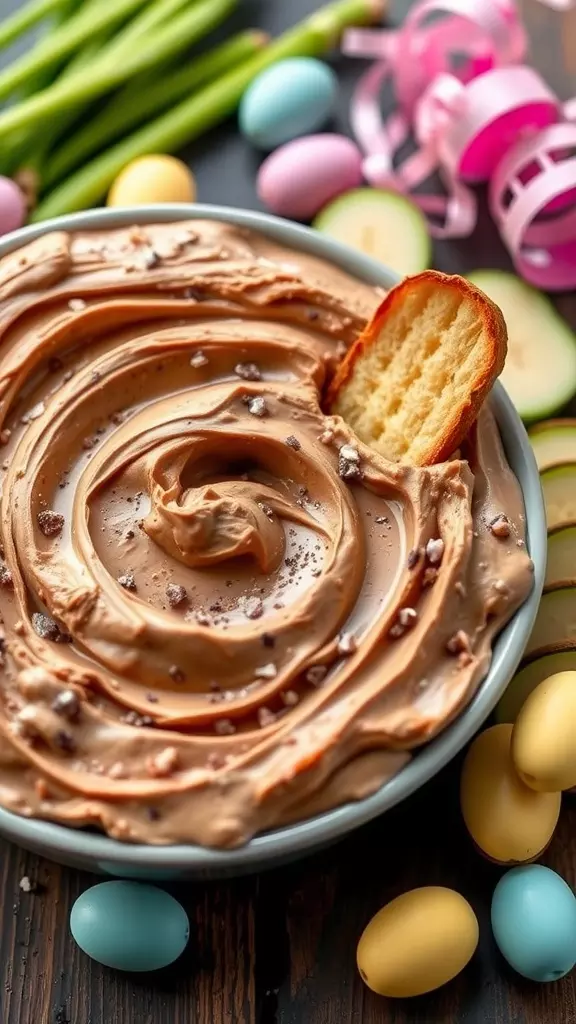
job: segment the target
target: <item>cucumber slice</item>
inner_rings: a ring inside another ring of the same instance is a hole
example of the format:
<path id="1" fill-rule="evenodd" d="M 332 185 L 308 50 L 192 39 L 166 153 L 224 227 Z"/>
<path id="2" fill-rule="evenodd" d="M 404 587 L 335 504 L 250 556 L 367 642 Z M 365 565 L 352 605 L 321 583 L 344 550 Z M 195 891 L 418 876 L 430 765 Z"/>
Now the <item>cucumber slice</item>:
<path id="1" fill-rule="evenodd" d="M 540 471 L 564 463 L 576 462 L 576 419 L 552 419 L 534 425 L 528 432 Z"/>
<path id="2" fill-rule="evenodd" d="M 525 652 L 525 656 L 552 646 L 557 649 L 572 650 L 576 649 L 576 585 L 549 591 L 543 595 L 534 627 Z"/>
<path id="3" fill-rule="evenodd" d="M 431 240 L 425 218 L 417 206 L 403 196 L 390 191 L 368 188 L 359 188 L 344 193 L 325 207 L 314 220 L 313 225 L 316 229 L 363 252 L 381 262 L 402 276 L 418 273 L 430 266 L 432 254 Z"/>
<path id="4" fill-rule="evenodd" d="M 495 710 L 495 717 L 498 724 L 513 724 L 522 706 L 532 691 L 543 681 L 556 673 L 576 670 L 576 650 L 543 654 L 521 668 L 513 678 Z"/>
<path id="5" fill-rule="evenodd" d="M 545 581 L 545 588 L 549 588 L 576 584 L 576 523 L 555 528 L 549 533 L 547 567 Z"/>
<path id="6" fill-rule="evenodd" d="M 477 270 L 468 277 L 500 306 L 506 320 L 509 335 L 508 354 L 501 380 L 522 418 L 527 422 L 551 416 L 569 401 L 576 392 L 576 338 L 567 323 L 559 316 L 548 298 L 514 275 L 495 270 Z"/>
<path id="7" fill-rule="evenodd" d="M 547 524 L 549 530 L 576 521 L 576 463 L 566 464 L 545 470 L 540 476 L 546 509 Z"/>

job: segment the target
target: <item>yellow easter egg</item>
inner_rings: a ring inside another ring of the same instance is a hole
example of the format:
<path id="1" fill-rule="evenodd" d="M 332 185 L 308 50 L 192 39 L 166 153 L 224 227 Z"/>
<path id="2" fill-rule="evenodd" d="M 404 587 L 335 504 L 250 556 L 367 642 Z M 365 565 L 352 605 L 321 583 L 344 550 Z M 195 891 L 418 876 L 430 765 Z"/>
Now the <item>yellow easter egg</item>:
<path id="1" fill-rule="evenodd" d="M 181 160 L 169 155 L 158 154 L 143 156 L 127 164 L 116 178 L 109 191 L 107 201 L 107 206 L 121 206 L 142 205 L 158 203 L 186 203 L 196 201 L 196 184 L 193 174 Z"/>
<path id="2" fill-rule="evenodd" d="M 512 736 L 512 757 L 518 774 L 531 789 L 546 793 L 557 792 L 576 786 L 576 671 L 564 671 L 551 676 L 539 684 L 528 697 L 521 709 L 515 724 Z"/>
<path id="3" fill-rule="evenodd" d="M 477 846 L 489 858 L 502 864 L 517 864 L 533 860 L 546 848 L 553 834 L 560 813 L 561 793 L 536 792 L 524 784 L 516 772 L 511 754 L 512 724 L 503 724 L 487 729 L 478 736 L 469 748 L 462 768 L 460 794 L 461 809 L 467 829 Z"/>
<path id="4" fill-rule="evenodd" d="M 458 893 L 448 888 L 431 886 L 412 890 L 401 895 L 382 908 L 367 925 L 357 946 L 357 964 L 361 976 L 369 988 L 380 995 L 401 998 L 419 995 L 432 991 L 447 983 L 462 971 L 475 952 L 478 942 L 479 931 L 476 916 L 467 901 Z"/>

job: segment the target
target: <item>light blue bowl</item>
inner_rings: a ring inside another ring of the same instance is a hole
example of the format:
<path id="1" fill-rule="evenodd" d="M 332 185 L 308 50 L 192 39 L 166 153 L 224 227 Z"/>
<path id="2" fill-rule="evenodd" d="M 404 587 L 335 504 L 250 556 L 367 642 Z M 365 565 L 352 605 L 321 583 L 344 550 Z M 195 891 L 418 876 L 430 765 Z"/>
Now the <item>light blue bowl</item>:
<path id="1" fill-rule="evenodd" d="M 411 762 L 370 797 L 292 825 L 259 835 L 243 847 L 226 852 L 189 845 L 161 847 L 124 844 L 102 835 L 21 817 L 0 809 L 0 834 L 30 850 L 55 861 L 95 872 L 130 878 L 157 879 L 193 879 L 234 876 L 270 868 L 308 854 L 335 841 L 407 798 L 445 766 L 480 728 L 500 698 L 519 663 L 536 616 L 544 580 L 547 541 L 545 512 L 536 462 L 525 430 L 505 390 L 497 383 L 491 398 L 507 456 L 522 488 L 526 509 L 528 549 L 535 565 L 533 592 L 496 639 L 490 671 L 476 694 L 457 720 L 426 746 L 416 752 Z M 126 209 L 104 209 L 71 215 L 19 230 L 0 239 L 0 257 L 48 231 L 116 227 L 128 223 L 168 222 L 181 219 L 210 218 L 261 231 L 279 242 L 329 260 L 368 283 L 388 288 L 396 282 L 397 276 L 381 264 L 310 229 L 261 213 L 207 205 L 170 204 Z"/>

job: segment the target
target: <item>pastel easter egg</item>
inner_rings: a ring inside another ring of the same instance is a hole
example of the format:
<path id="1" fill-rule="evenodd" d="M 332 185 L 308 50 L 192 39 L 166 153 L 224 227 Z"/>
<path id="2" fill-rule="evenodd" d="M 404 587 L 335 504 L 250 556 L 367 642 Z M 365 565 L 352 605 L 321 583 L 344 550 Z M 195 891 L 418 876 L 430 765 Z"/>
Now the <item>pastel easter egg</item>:
<path id="1" fill-rule="evenodd" d="M 26 219 L 26 204 L 24 196 L 17 184 L 9 178 L 0 175 L 0 235 L 13 231 L 21 227 Z"/>
<path id="2" fill-rule="evenodd" d="M 279 61 L 263 71 L 255 78 L 242 97 L 239 113 L 239 124 L 242 134 L 255 145 L 263 149 L 272 149 L 294 138 L 314 131 L 323 125 L 333 112 L 338 89 L 337 77 L 329 66 L 314 58 L 298 57 Z"/>
<path id="3" fill-rule="evenodd" d="M 194 176 L 184 162 L 170 155 L 158 154 L 144 156 L 132 161 L 124 167 L 111 186 L 107 200 L 107 206 L 144 205 L 158 203 L 180 203 L 193 202 L 196 197 L 196 186 Z"/>
<path id="4" fill-rule="evenodd" d="M 496 942 L 503 956 L 518 973 L 534 981 L 547 982 L 556 980 L 567 974 L 576 965 L 576 900 L 571 889 L 558 874 L 546 867 L 534 864 L 514 868 L 501 878 L 493 894 L 491 913 L 492 928 Z"/>
<path id="5" fill-rule="evenodd" d="M 70 926 L 73 937 L 80 948 L 93 959 L 107 966 L 124 971 L 141 972 L 157 970 L 166 966 L 178 958 L 186 947 L 189 936 L 189 920 L 183 908 L 170 894 L 156 887 L 127 881 L 110 881 L 96 885 L 81 894 L 74 904 L 70 915 Z"/>
<path id="6" fill-rule="evenodd" d="M 476 950 L 479 934 L 478 923 L 472 908 L 460 894 L 447 888 L 432 886 L 412 890 L 401 895 L 382 908 L 367 925 L 360 939 L 357 950 L 357 965 L 362 978 L 371 989 L 381 995 L 400 998 L 415 996 L 437 989 L 455 977 L 467 964 Z"/>
<path id="7" fill-rule="evenodd" d="M 298 220 L 309 220 L 334 197 L 359 185 L 362 179 L 362 156 L 357 146 L 345 136 L 327 133 L 307 136 L 289 142 L 279 148 L 264 161 L 259 172 L 257 185 L 259 197 L 273 213 Z"/>
<path id="8" fill-rule="evenodd" d="M 461 809 L 467 829 L 477 846 L 489 858 L 502 864 L 517 864 L 535 859 L 548 845 L 558 821 L 562 794 L 537 792 L 525 785 L 515 770 L 511 754 L 512 725 L 502 724 L 485 730 L 471 743 L 462 768 L 460 795 Z"/>
<path id="9" fill-rule="evenodd" d="M 514 727 L 512 738 L 512 755 L 517 772 L 525 783 L 531 788 L 539 791 L 556 792 L 576 787 L 576 671 L 565 671 L 551 676 L 539 684 L 528 697 L 520 711 Z"/>

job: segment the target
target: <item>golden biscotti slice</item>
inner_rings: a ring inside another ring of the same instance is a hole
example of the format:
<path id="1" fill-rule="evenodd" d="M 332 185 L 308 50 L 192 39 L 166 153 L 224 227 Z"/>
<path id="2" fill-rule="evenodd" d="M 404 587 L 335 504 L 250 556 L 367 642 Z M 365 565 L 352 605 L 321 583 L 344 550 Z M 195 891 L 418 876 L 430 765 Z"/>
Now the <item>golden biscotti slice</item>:
<path id="1" fill-rule="evenodd" d="M 503 369 L 507 348 L 507 332 L 502 312 L 481 290 L 463 278 L 430 270 L 406 279 L 390 291 L 363 332 L 346 355 L 328 391 L 327 404 L 329 411 L 342 416 L 361 440 L 392 461 L 421 465 L 433 464 L 449 457 L 460 445 L 497 377 Z"/>

